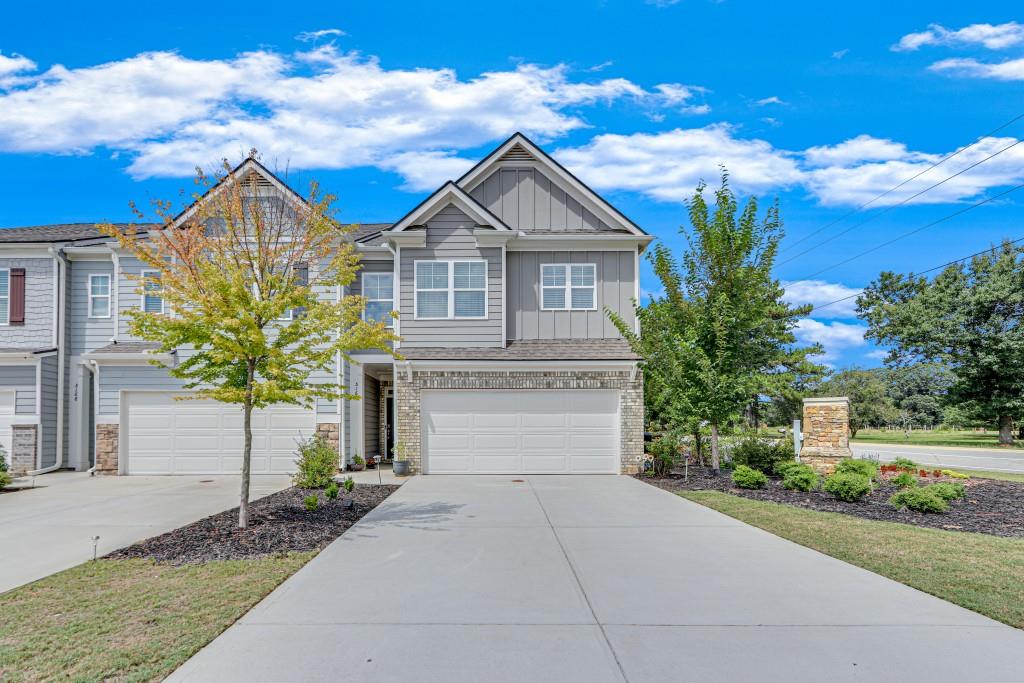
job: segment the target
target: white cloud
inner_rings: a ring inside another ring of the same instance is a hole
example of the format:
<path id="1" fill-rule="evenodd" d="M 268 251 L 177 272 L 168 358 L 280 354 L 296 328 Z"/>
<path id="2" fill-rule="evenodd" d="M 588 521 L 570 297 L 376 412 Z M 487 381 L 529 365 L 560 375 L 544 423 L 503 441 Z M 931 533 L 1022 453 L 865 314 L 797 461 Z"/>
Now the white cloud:
<path id="1" fill-rule="evenodd" d="M 666 83 L 649 90 L 622 77 L 591 81 L 573 80 L 564 65 L 547 68 L 528 64 L 463 80 L 451 69 L 385 69 L 377 60 L 328 45 L 288 55 L 262 50 L 222 60 L 193 60 L 176 53 L 154 52 L 86 68 L 56 66 L 0 93 L 0 151 L 86 154 L 101 148 L 128 154 L 135 177 L 188 175 L 196 165 L 208 166 L 222 158 L 234 159 L 250 147 L 295 169 L 333 169 L 368 165 L 405 172 L 409 187 L 422 188 L 427 179 L 462 165 L 452 153 L 498 140 L 519 129 L 544 141 L 587 126 L 578 109 L 625 100 L 647 107 L 679 107 L 703 89 Z M 29 59 L 4 57 L 8 71 L 32 68 Z M 434 172 L 414 166 L 413 159 L 436 164 Z"/>
<path id="2" fill-rule="evenodd" d="M 659 8 L 664 8 L 672 6 L 677 4 L 682 0 L 644 0 L 645 4 L 651 5 L 655 6 Z"/>
<path id="3" fill-rule="evenodd" d="M 868 328 L 863 325 L 846 323 L 835 321 L 827 323 L 811 318 L 805 318 L 799 320 L 794 333 L 800 343 L 804 344 L 819 343 L 824 347 L 824 353 L 815 359 L 827 363 L 837 361 L 842 353 L 848 349 L 864 346 L 866 342 L 864 336 Z"/>
<path id="4" fill-rule="evenodd" d="M 331 28 L 312 31 L 304 31 L 295 36 L 295 39 L 301 42 L 314 42 L 322 38 L 329 37 L 342 37 L 347 35 L 343 30 L 336 28 Z"/>
<path id="5" fill-rule="evenodd" d="M 6 76 L 21 72 L 35 70 L 37 65 L 31 60 L 14 52 L 10 57 L 0 53 L 0 76 Z"/>
<path id="6" fill-rule="evenodd" d="M 889 354 L 888 350 L 880 349 L 876 349 L 865 354 L 864 353 L 865 357 L 877 360 L 883 360 L 887 358 Z"/>
<path id="7" fill-rule="evenodd" d="M 665 296 L 666 293 L 663 287 L 656 290 L 651 290 L 641 287 L 640 290 L 640 296 L 641 302 L 649 302 L 655 299 L 659 299 Z"/>
<path id="8" fill-rule="evenodd" d="M 813 166 L 835 166 L 844 167 L 870 161 L 885 161 L 905 158 L 908 154 L 906 145 L 886 139 L 881 139 L 863 134 L 832 146 L 819 146 L 808 148 L 803 154 L 806 161 Z"/>
<path id="9" fill-rule="evenodd" d="M 843 299 L 844 300 L 814 311 L 813 315 L 817 318 L 834 319 L 851 319 L 856 317 L 856 298 L 848 298 L 860 293 L 860 289 L 850 287 L 840 283 L 836 283 L 819 280 L 801 280 L 782 283 L 785 290 L 783 300 L 794 306 L 810 304 L 816 307 L 831 303 Z"/>
<path id="10" fill-rule="evenodd" d="M 924 31 L 904 35 L 891 49 L 895 51 L 914 51 L 922 47 L 931 45 L 960 46 L 980 45 L 988 49 L 996 50 L 1003 49 L 1024 43 L 1024 24 L 1009 22 L 1004 24 L 994 25 L 985 23 L 973 24 L 957 30 L 951 30 L 938 24 L 932 24 Z"/>
<path id="11" fill-rule="evenodd" d="M 787 104 L 777 96 L 771 96 L 757 100 L 756 100 L 755 104 L 759 106 L 773 105 L 782 105 Z"/>
<path id="12" fill-rule="evenodd" d="M 638 191 L 659 200 L 680 201 L 691 196 L 698 181 L 703 179 L 714 183 L 720 174 L 719 165 L 725 165 L 730 171 L 732 185 L 740 191 L 758 193 L 793 185 L 801 181 L 801 173 L 794 159 L 762 140 L 744 140 L 734 136 L 734 128 L 726 124 L 714 124 L 702 128 L 673 130 L 655 134 L 637 133 L 629 135 L 607 134 L 599 135 L 581 147 L 561 149 L 555 153 L 558 159 L 597 189 Z"/>
<path id="13" fill-rule="evenodd" d="M 952 58 L 939 61 L 929 66 L 929 70 L 948 73 L 955 76 L 1004 80 L 1024 80 L 1024 58 L 1017 59 L 994 63 L 982 62 L 972 58 Z"/>
<path id="14" fill-rule="evenodd" d="M 832 52 L 832 57 L 837 60 L 841 60 L 849 53 L 849 49 L 843 49 Z"/>

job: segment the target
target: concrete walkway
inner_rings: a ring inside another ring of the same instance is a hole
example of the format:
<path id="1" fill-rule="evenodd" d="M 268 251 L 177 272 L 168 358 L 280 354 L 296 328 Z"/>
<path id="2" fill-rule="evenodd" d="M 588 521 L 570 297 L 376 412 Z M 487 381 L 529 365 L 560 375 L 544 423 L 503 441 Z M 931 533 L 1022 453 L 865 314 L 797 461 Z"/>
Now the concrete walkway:
<path id="1" fill-rule="evenodd" d="M 965 470 L 981 470 L 1024 473 L 1024 449 L 1007 449 L 990 448 L 925 446 L 901 444 L 883 444 L 851 442 L 850 446 L 856 457 L 877 455 L 882 462 L 890 462 L 899 457 L 906 457 L 921 465 L 930 468 L 953 468 Z"/>
<path id="2" fill-rule="evenodd" d="M 240 479 L 236 476 L 193 476 L 137 477 L 90 476 L 80 472 L 57 472 L 35 477 L 35 488 L 0 494 L 0 593 L 92 559 L 94 536 L 100 536 L 97 552 L 101 555 L 238 505 Z M 287 487 L 290 479 L 282 475 L 253 476 L 251 497 L 255 499 Z M 24 479 L 17 482 L 19 486 L 30 484 Z"/>
<path id="3" fill-rule="evenodd" d="M 627 477 L 456 477 L 426 476 L 413 479 L 169 678 L 173 681 L 355 680 L 360 681 L 909 681 L 1020 681 L 1024 633 L 897 583 L 794 544 Z"/>

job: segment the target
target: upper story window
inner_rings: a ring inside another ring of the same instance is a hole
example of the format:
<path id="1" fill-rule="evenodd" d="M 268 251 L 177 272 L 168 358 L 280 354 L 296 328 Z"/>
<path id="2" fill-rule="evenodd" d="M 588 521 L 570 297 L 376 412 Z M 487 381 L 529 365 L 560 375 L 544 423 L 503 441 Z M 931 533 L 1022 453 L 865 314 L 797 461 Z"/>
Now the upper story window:
<path id="1" fill-rule="evenodd" d="M 596 310 L 596 264 L 542 264 L 541 269 L 541 310 Z"/>
<path id="2" fill-rule="evenodd" d="M 88 316 L 91 318 L 109 318 L 111 315 L 111 276 L 108 274 L 91 274 L 89 278 L 88 301 Z"/>
<path id="3" fill-rule="evenodd" d="M 415 261 L 415 319 L 485 319 L 487 315 L 487 262 L 483 260 L 454 261 Z"/>
<path id="4" fill-rule="evenodd" d="M 364 312 L 364 319 L 368 321 L 378 321 L 383 322 L 388 326 L 393 326 L 393 319 L 390 314 L 394 307 L 393 273 L 362 273 L 362 294 L 367 300 L 366 308 Z"/>
<path id="5" fill-rule="evenodd" d="M 0 325 L 8 325 L 10 322 L 10 269 L 0 269 Z"/>
<path id="6" fill-rule="evenodd" d="M 160 281 L 160 271 L 152 270 L 146 270 L 141 272 L 141 276 L 144 280 L 143 284 L 142 303 L 142 311 L 149 313 L 156 313 L 160 314 L 164 313 L 164 303 L 162 298 L 158 294 L 161 288 Z"/>

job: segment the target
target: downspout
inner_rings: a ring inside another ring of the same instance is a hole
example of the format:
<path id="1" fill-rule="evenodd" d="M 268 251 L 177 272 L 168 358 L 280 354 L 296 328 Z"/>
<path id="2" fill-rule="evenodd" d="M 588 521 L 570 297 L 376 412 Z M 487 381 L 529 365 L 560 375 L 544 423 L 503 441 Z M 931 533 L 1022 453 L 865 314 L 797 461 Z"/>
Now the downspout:
<path id="1" fill-rule="evenodd" d="M 120 272 L 119 255 L 117 247 L 112 247 L 111 251 L 113 270 L 113 275 L 111 285 L 111 291 L 113 323 L 113 335 L 110 341 L 115 344 L 118 342 L 119 328 L 119 292 Z"/>
<path id="2" fill-rule="evenodd" d="M 52 342 L 57 349 L 57 413 L 56 418 L 55 461 L 53 465 L 28 472 L 29 477 L 51 472 L 63 467 L 64 436 L 63 432 L 64 422 L 64 401 L 65 397 L 64 378 L 65 339 L 64 326 L 66 296 L 65 287 L 66 268 L 60 250 L 50 246 L 47 251 L 52 255 L 54 266 L 54 312 Z M 40 436 L 39 462 L 41 466 L 42 453 Z M 42 424 L 42 415 L 40 409 L 40 427 Z M 37 372 L 41 373 L 41 360 Z"/>
<path id="3" fill-rule="evenodd" d="M 340 398 L 337 402 L 338 432 L 339 436 L 339 453 L 340 465 L 339 469 L 343 472 L 347 470 L 346 443 L 346 437 L 344 415 L 344 398 Z M 336 383 L 339 388 L 342 384 L 343 378 L 343 364 L 345 360 L 340 350 L 336 352 Z M 336 285 L 335 297 L 337 305 L 342 302 L 344 295 L 344 285 Z M 339 328 L 338 335 L 343 334 Z"/>
<path id="4" fill-rule="evenodd" d="M 95 419 L 99 409 L 99 365 L 97 361 L 89 359 L 88 363 L 93 369 L 93 394 L 92 398 L 93 408 L 92 420 L 94 425 L 97 423 Z M 95 475 L 97 460 L 94 458 L 94 464 L 86 472 L 91 476 Z M 95 450 L 95 429 L 92 436 L 94 442 L 93 446 Z"/>

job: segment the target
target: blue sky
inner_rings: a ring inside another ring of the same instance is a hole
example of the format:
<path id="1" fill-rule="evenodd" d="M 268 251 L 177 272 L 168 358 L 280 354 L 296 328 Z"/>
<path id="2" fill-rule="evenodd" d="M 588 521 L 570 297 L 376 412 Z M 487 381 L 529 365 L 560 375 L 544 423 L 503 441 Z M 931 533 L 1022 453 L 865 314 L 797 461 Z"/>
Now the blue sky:
<path id="1" fill-rule="evenodd" d="M 154 14 L 141 3 L 21 3 L 5 9 L 0 35 L 0 226 L 132 218 L 127 204 L 191 191 L 191 169 L 257 147 L 271 165 L 289 167 L 289 183 L 302 188 L 313 178 L 338 196 L 343 220 L 388 221 L 401 216 L 442 180 L 452 177 L 517 129 L 524 131 L 651 233 L 675 246 L 685 217 L 682 201 L 701 177 L 714 184 L 719 163 L 726 164 L 741 195 L 780 199 L 787 232 L 777 273 L 795 302 L 823 303 L 856 291 L 883 270 L 922 270 L 979 250 L 1004 237 L 1024 237 L 1023 189 L 848 263 L 835 265 L 892 238 L 1024 183 L 1024 118 L 987 138 L 869 207 L 807 238 L 823 226 L 1024 112 L 1024 21 L 1018 3 L 773 3 L 699 0 L 552 3 L 524 0 L 497 14 L 490 3 L 322 3 L 291 13 L 280 3 L 175 3 L 173 14 Z M 800 338 L 824 342 L 830 366 L 880 363 L 848 304 L 821 310 L 801 324 Z M 902 205 L 905 199 L 996 152 L 997 156 Z M 657 284 L 645 267 L 643 287 L 656 292 Z"/>

